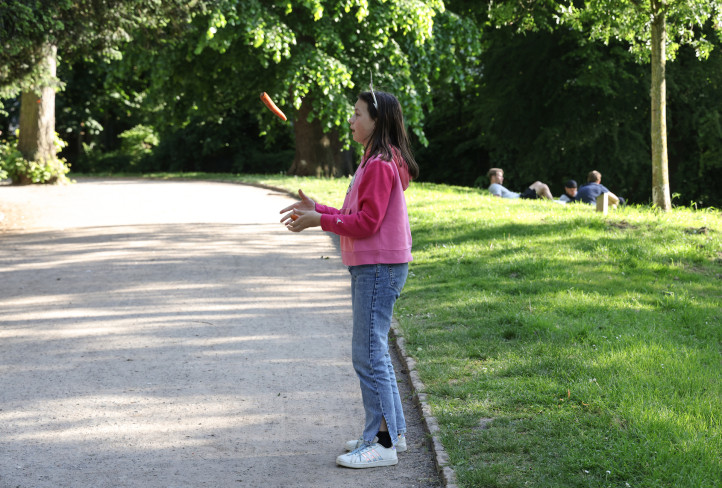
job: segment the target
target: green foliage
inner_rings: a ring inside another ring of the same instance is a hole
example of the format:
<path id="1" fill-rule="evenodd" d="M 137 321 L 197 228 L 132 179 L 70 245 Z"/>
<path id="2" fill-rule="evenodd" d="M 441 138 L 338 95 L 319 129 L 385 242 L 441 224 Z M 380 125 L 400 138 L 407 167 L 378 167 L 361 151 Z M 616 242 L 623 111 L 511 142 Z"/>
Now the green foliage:
<path id="1" fill-rule="evenodd" d="M 445 103 L 437 102 L 435 111 L 430 115 L 427 130 L 431 135 L 429 147 L 417 151 L 424 180 L 469 185 L 487 186 L 486 172 L 491 166 L 505 169 L 510 189 L 521 190 L 537 179 L 549 184 L 555 196 L 563 192 L 563 181 L 572 178 L 582 182 L 590 170 L 599 169 L 617 194 L 646 199 L 649 192 L 648 164 L 649 156 L 649 108 L 643 99 L 648 96 L 646 71 L 635 64 L 628 53 L 617 46 L 607 47 L 597 43 L 585 43 L 581 34 L 568 31 L 526 33 L 525 37 L 516 35 L 509 29 L 494 29 L 485 33 L 485 53 L 480 62 L 480 69 L 484 74 L 470 90 L 457 92 Z"/>
<path id="2" fill-rule="evenodd" d="M 650 58 L 651 19 L 661 13 L 665 16 L 668 27 L 666 53 L 669 60 L 674 60 L 681 45 L 690 45 L 700 59 L 706 59 L 714 46 L 703 29 L 710 20 L 719 30 L 719 22 L 722 17 L 722 6 L 717 0 L 693 0 L 664 2 L 647 0 L 643 2 L 632 0 L 587 0 L 582 7 L 574 4 L 560 7 L 559 19 L 578 29 L 582 29 L 589 32 L 590 38 L 608 43 L 613 40 L 626 42 L 638 59 L 648 62 Z M 718 34 L 722 36 L 722 30 Z"/>
<path id="3" fill-rule="evenodd" d="M 118 66 L 99 55 L 71 63 L 61 63 L 58 67 L 58 77 L 66 81 L 66 88 L 56 96 L 56 129 L 70 142 L 61 155 L 72 162 L 73 172 L 104 172 L 117 173 L 123 171 L 139 171 L 147 159 L 136 157 L 133 161 L 129 153 L 121 149 L 123 139 L 119 137 L 121 133 L 140 125 L 151 126 L 144 117 L 144 111 L 142 107 L 144 82 L 130 77 L 120 81 L 110 73 Z M 11 110 L 11 117 L 17 117 L 17 110 Z"/>
<path id="4" fill-rule="evenodd" d="M 108 151 L 88 144 L 82 143 L 82 153 L 73 165 L 73 173 L 105 174 L 108 175 L 131 172 L 130 157 L 117 149 Z"/>
<path id="5" fill-rule="evenodd" d="M 138 80 L 127 79 L 117 85 L 113 83 L 113 77 L 109 75 L 114 67 L 101 56 L 96 56 L 72 63 L 60 63 L 58 67 L 58 77 L 66 82 L 65 89 L 56 96 L 56 130 L 72 143 L 64 151 L 69 160 L 76 161 L 82 154 L 82 143 L 90 146 L 93 151 L 111 151 L 119 148 L 121 140 L 119 134 L 135 126 L 144 124 L 139 94 L 134 90 L 142 85 Z"/>
<path id="6" fill-rule="evenodd" d="M 705 27 L 710 23 L 716 26 L 718 36 L 722 36 L 719 26 L 722 19 L 722 5 L 715 0 L 663 1 L 647 0 L 587 0 L 583 2 L 572 2 L 557 0 L 546 0 L 534 2 L 488 0 L 488 18 L 490 25 L 510 27 L 519 32 L 529 31 L 554 30 L 563 25 L 585 33 L 591 40 L 600 41 L 607 45 L 624 43 L 639 62 L 650 62 L 651 21 L 662 13 L 668 26 L 666 52 L 668 60 L 674 60 L 680 47 L 684 45 L 691 46 L 700 59 L 707 59 L 714 46 Z"/>
<path id="7" fill-rule="evenodd" d="M 228 116 L 221 121 L 192 120 L 186 127 L 165 134 L 153 154 L 141 167 L 142 171 L 226 172 L 230 173 L 253 172 L 277 173 L 287 170 L 293 159 L 293 146 L 290 134 L 283 132 L 276 135 L 272 144 L 260 137 L 258 126 L 254 120 Z"/>
<path id="8" fill-rule="evenodd" d="M 53 33 L 62 32 L 65 26 L 58 13 L 70 9 L 70 2 L 66 0 L 62 0 L 45 5 L 40 2 L 5 2 L 0 12 L 0 99 L 13 97 L 23 90 L 35 86 L 38 82 L 45 83 L 50 82 L 47 74 L 39 71 L 38 61 L 42 56 L 41 48 L 49 41 L 54 41 Z"/>
<path id="9" fill-rule="evenodd" d="M 0 10 L 0 99 L 15 96 L 19 91 L 51 82 L 46 73 L 38 71 L 38 62 L 42 46 L 53 45 L 57 47 L 60 58 L 67 61 L 101 53 L 110 58 L 119 58 L 117 47 L 120 43 L 131 40 L 130 32 L 136 28 L 151 30 L 163 24 L 167 32 L 176 29 L 185 22 L 195 9 L 202 9 L 204 1 L 188 2 L 173 0 L 161 2 L 153 0 L 128 0 L 112 2 L 89 2 L 77 0 L 56 0 L 52 2 L 31 1 L 27 2 L 5 2 Z"/>
<path id="10" fill-rule="evenodd" d="M 73 171 L 84 173 L 108 173 L 151 171 L 207 171 L 211 172 L 282 171 L 289 167 L 293 158 L 292 132 L 286 128 L 275 132 L 273 140 L 259 137 L 259 126 L 254 118 L 232 106 L 223 108 L 224 112 L 193 116 L 184 124 L 150 123 L 156 116 L 147 112 L 149 104 L 145 92 L 146 84 L 143 79 L 130 77 L 123 80 L 118 73 L 112 73 L 123 64 L 105 62 L 99 57 L 72 64 L 60 64 L 59 76 L 67 81 L 67 88 L 58 96 L 56 122 L 58 129 L 74 143 L 63 154 L 73 162 Z M 139 158 L 131 158 L 130 152 L 121 147 L 121 133 L 138 125 L 152 127 L 158 134 L 159 142 L 155 144 L 152 153 Z"/>
<path id="11" fill-rule="evenodd" d="M 55 158 L 50 160 L 30 161 L 25 159 L 17 146 L 17 141 L 5 142 L 0 140 L 0 179 L 10 178 L 13 184 L 22 184 L 63 183 L 68 181 L 66 175 L 70 170 L 69 166 L 63 158 Z M 60 152 L 66 144 L 56 133 L 54 141 L 56 152 Z"/>
<path id="12" fill-rule="evenodd" d="M 5 167 L 6 165 L 11 166 L 15 164 L 17 159 L 18 154 L 15 152 L 20 153 L 16 149 L 8 148 L 0 141 L 0 180 L 4 180 L 9 178 L 9 174 Z"/>
<path id="13" fill-rule="evenodd" d="M 487 21 L 490 26 L 512 28 L 518 31 L 544 31 L 553 30 L 556 26 L 558 19 L 557 11 L 563 8 L 567 2 L 561 2 L 554 0 L 542 0 L 533 2 L 517 1 L 506 1 L 488 0 Z"/>
<path id="14" fill-rule="evenodd" d="M 121 152 L 129 157 L 131 168 L 139 163 L 144 157 L 148 157 L 152 152 L 153 148 L 159 144 L 159 140 L 158 135 L 154 132 L 153 128 L 143 125 L 138 125 L 119 134 L 121 141 Z"/>
<path id="15" fill-rule="evenodd" d="M 722 44 L 717 39 L 713 39 L 715 47 L 706 60 L 700 62 L 691 46 L 682 46 L 674 63 L 669 63 L 667 71 L 668 92 L 672 94 L 667 106 L 668 110 L 670 177 L 671 188 L 682 196 L 682 201 L 685 205 L 692 201 L 703 206 L 722 207 L 722 195 L 716 190 L 722 187 L 722 65 Z"/>
<path id="16" fill-rule="evenodd" d="M 68 117 L 57 120 L 97 154 L 99 149 L 117 150 L 113 140 L 128 122 L 150 125 L 158 132 L 161 141 L 152 158 L 146 158 L 141 166 L 149 171 L 233 171 L 286 170 L 292 162 L 294 119 L 302 102 L 313 105 L 309 118 L 321 120 L 325 130 L 340 128 L 341 137 L 348 143 L 347 122 L 357 91 L 365 90 L 373 72 L 375 88 L 394 92 L 402 101 L 407 122 L 422 143 L 426 141 L 422 128 L 424 105 L 431 105 L 431 80 L 466 83 L 469 75 L 455 65 L 459 59 L 470 59 L 479 48 L 478 34 L 472 22 L 444 10 L 441 0 L 417 2 L 318 1 L 292 5 L 287 2 L 217 2 L 207 9 L 198 9 L 180 33 L 172 23 L 165 30 L 136 29 L 133 42 L 122 46 L 123 59 L 104 65 L 96 59 L 64 73 L 74 78 L 67 91 L 73 90 L 72 98 L 64 108 Z M 260 102 L 257 95 L 267 91 L 292 121 L 283 125 Z M 94 121 L 103 127 L 103 134 L 90 138 L 86 127 Z M 122 160 L 115 157 L 101 164 L 123 166 Z M 92 93 L 85 96 L 75 86 L 87 87 Z M 89 158 L 81 158 L 81 171 L 90 169 L 83 164 Z M 268 155 L 270 147 L 280 149 Z M 73 151 L 83 146 L 75 143 Z"/>
<path id="17" fill-rule="evenodd" d="M 138 125 L 119 134 L 120 148 L 109 150 L 83 143 L 81 156 L 74 166 L 76 172 L 103 173 L 115 173 L 128 172 L 135 173 L 142 172 L 152 154 L 154 149 L 160 142 L 158 136 L 150 126 Z"/>
<path id="18" fill-rule="evenodd" d="M 255 113 L 263 134 L 272 136 L 279 131 L 279 123 L 258 100 L 258 95 L 265 90 L 292 119 L 304 100 L 312 104 L 311 119 L 319 119 L 327 130 L 345 126 L 357 91 L 365 90 L 372 74 L 376 88 L 394 93 L 399 97 L 411 130 L 425 143 L 422 127 L 423 106 L 431 102 L 430 80 L 442 76 L 439 67 L 445 67 L 445 76 L 453 79 L 460 70 L 454 68 L 453 59 L 457 50 L 475 47 L 475 38 L 463 39 L 452 34 L 451 27 L 464 36 L 471 30 L 470 24 L 452 14 L 446 15 L 442 1 L 389 2 L 358 0 L 330 0 L 296 3 L 278 0 L 270 2 L 252 0 L 245 2 L 218 2 L 204 14 L 196 16 L 188 27 L 192 32 L 174 43 L 159 45 L 150 37 L 126 48 L 126 67 L 136 69 L 151 81 L 148 93 L 149 103 L 158 109 L 155 120 L 163 135 L 165 123 L 183 127 L 191 119 L 211 120 L 243 113 Z M 345 140 L 349 141 L 347 131 L 341 131 Z M 168 117 L 169 106 L 173 106 L 172 117 Z"/>

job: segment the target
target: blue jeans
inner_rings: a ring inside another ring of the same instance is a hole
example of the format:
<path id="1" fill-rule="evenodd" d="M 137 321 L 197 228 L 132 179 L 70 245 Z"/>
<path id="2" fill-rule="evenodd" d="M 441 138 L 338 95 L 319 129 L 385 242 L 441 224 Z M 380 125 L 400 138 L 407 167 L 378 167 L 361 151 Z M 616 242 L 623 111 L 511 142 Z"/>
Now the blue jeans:
<path id="1" fill-rule="evenodd" d="M 359 377 L 365 414 L 365 425 L 362 437 L 366 443 L 371 443 L 379 430 L 382 420 L 385 419 L 392 442 L 396 444 L 398 436 L 406 432 L 406 425 L 394 370 L 388 350 L 388 334 L 390 329 L 394 305 L 405 283 L 408 272 L 408 263 L 350 266 L 353 319 L 352 358 L 354 369 Z"/>

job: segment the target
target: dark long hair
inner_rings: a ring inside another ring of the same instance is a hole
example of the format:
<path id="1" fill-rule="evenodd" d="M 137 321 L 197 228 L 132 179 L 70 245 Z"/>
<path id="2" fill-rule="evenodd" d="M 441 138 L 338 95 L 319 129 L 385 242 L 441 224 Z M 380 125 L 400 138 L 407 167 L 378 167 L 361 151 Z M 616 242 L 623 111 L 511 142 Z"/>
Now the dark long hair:
<path id="1" fill-rule="evenodd" d="M 419 174 L 419 168 L 411 152 L 409 139 L 405 128 L 401 106 L 396 97 L 389 93 L 378 91 L 374 91 L 375 96 L 378 103 L 378 109 L 373 105 L 374 99 L 371 92 L 363 92 L 357 97 L 367 103 L 369 114 L 375 121 L 375 127 L 364 150 L 364 162 L 372 156 L 379 155 L 387 161 L 393 161 L 393 149 L 397 150 L 405 161 L 411 178 L 416 179 Z"/>

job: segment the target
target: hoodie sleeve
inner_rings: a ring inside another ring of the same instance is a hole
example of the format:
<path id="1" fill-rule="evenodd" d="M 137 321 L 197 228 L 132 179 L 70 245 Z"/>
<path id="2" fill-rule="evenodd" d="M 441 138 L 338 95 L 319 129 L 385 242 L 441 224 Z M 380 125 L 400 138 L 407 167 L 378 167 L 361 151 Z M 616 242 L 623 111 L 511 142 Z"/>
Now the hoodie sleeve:
<path id="1" fill-rule="evenodd" d="M 321 217 L 321 226 L 324 231 L 329 231 L 342 236 L 359 239 L 371 236 L 379 230 L 388 206 L 391 192 L 395 179 L 395 172 L 390 163 L 376 159 L 368 162 L 358 189 L 358 211 L 348 215 L 324 213 Z"/>
<path id="2" fill-rule="evenodd" d="M 317 213 L 324 214 L 328 214 L 332 215 L 339 214 L 342 212 L 340 210 L 335 208 L 317 203 L 315 205 L 315 209 Z"/>

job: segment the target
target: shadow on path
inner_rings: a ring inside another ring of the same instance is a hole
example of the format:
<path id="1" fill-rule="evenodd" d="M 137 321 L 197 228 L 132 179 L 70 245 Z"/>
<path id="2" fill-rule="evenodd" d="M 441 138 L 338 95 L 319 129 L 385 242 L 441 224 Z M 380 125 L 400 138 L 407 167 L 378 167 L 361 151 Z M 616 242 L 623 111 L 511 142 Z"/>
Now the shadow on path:
<path id="1" fill-rule="evenodd" d="M 232 221 L 154 223 L 147 213 L 136 226 L 129 224 L 11 232 L 0 236 L 0 487 L 130 487 L 331 486 L 439 486 L 418 414 L 410 401 L 406 376 L 399 374 L 407 401 L 411 448 L 396 467 L 355 471 L 334 466 L 344 441 L 358 436 L 364 419 L 358 385 L 350 360 L 351 316 L 348 277 L 330 237 L 317 230 L 302 236 L 289 233 L 277 222 L 276 211 L 288 201 L 265 190 L 224 184 L 255 205 L 239 205 L 254 215 Z M 136 192 L 133 181 L 115 186 L 108 198 L 122 203 L 124 191 Z M 217 193 L 219 185 L 195 185 L 191 191 Z M 70 187 L 97 194 L 93 182 Z M 160 189 L 189 183 L 159 182 Z M 195 201 L 212 200 L 212 195 L 196 195 Z M 260 216 L 256 209 L 268 207 L 274 211 Z M 189 188 L 171 191 L 182 196 Z"/>

